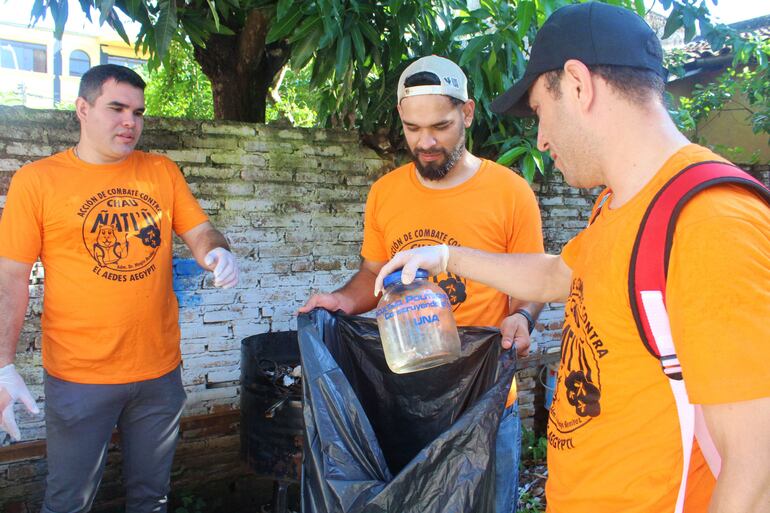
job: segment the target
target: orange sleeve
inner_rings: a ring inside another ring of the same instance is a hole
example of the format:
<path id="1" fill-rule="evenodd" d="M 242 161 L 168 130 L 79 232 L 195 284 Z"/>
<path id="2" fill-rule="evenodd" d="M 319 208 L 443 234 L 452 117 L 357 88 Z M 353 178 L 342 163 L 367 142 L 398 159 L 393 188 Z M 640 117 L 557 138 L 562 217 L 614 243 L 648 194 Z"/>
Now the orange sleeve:
<path id="1" fill-rule="evenodd" d="M 0 217 L 0 256 L 16 261 L 30 264 L 35 262 L 39 257 L 42 246 L 42 202 L 40 196 L 42 189 L 31 170 L 23 168 L 16 173 L 11 182 L 8 192 L 5 206 Z"/>
<path id="2" fill-rule="evenodd" d="M 534 193 L 528 184 L 524 183 L 516 189 L 515 207 L 513 221 L 513 229 L 506 248 L 509 253 L 544 253 L 544 248 L 541 217 L 539 207 Z"/>
<path id="3" fill-rule="evenodd" d="M 560 255 L 565 264 L 571 269 L 575 269 L 575 261 L 579 253 L 580 247 L 580 242 L 581 236 L 583 232 L 582 231 L 579 233 L 569 241 L 563 247 Z"/>
<path id="4" fill-rule="evenodd" d="M 599 208 L 602 207 L 607 200 L 610 193 L 610 189 L 606 188 L 600 192 L 595 201 L 589 220 L 588 226 L 574 237 L 562 248 L 561 257 L 568 267 L 574 270 L 575 261 L 580 250 L 580 241 L 583 233 L 591 224 L 593 222 Z"/>
<path id="5" fill-rule="evenodd" d="M 166 165 L 170 172 L 174 189 L 174 203 L 172 225 L 174 232 L 178 234 L 184 233 L 204 222 L 208 221 L 208 217 L 192 194 L 183 175 L 177 165 L 166 158 Z"/>
<path id="6" fill-rule="evenodd" d="M 770 272 L 770 209 L 750 193 L 736 190 L 726 195 L 723 188 L 721 201 L 730 203 L 730 215 L 708 216 L 708 212 L 720 208 L 708 199 L 698 202 L 702 193 L 690 202 L 704 214 L 695 223 L 686 224 L 689 205 L 684 209 L 677 227 L 670 261 L 666 297 L 672 332 L 689 396 L 694 403 L 707 404 L 725 403 L 770 397 Z"/>
<path id="7" fill-rule="evenodd" d="M 370 190 L 366 202 L 364 218 L 364 232 L 361 255 L 364 259 L 376 262 L 387 262 L 390 258 L 386 246 L 383 233 L 377 222 L 377 218 L 378 196 L 376 184 Z"/>

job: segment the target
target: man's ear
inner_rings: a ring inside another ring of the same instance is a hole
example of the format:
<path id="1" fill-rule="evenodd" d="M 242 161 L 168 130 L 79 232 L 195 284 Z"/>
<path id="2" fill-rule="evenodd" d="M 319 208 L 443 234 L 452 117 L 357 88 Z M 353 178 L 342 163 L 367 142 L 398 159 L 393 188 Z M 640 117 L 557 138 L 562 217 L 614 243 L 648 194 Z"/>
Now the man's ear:
<path id="1" fill-rule="evenodd" d="M 474 117 L 475 109 L 475 102 L 469 99 L 462 107 L 462 111 L 464 116 L 464 125 L 466 129 L 471 127 L 472 122 Z"/>
<path id="2" fill-rule="evenodd" d="M 81 122 L 85 120 L 87 116 L 90 105 L 87 100 L 82 97 L 78 97 L 75 101 L 75 109 L 76 115 Z"/>
<path id="3" fill-rule="evenodd" d="M 562 86 L 563 94 L 569 95 L 572 100 L 577 102 L 581 110 L 585 111 L 590 108 L 594 100 L 595 90 L 590 69 L 582 62 L 575 59 L 570 59 L 564 65 L 564 74 L 562 82 Z"/>

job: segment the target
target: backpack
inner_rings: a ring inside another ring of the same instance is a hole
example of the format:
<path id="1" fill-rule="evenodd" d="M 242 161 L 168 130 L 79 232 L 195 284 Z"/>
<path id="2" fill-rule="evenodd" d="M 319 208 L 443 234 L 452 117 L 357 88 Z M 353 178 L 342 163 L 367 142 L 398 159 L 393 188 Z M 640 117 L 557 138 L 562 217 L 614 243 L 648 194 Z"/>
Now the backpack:
<path id="1" fill-rule="evenodd" d="M 697 438 L 699 446 L 713 475 L 718 478 L 721 464 L 721 459 L 706 427 L 701 407 L 690 403 L 685 386 L 671 333 L 665 298 L 668 265 L 677 219 L 686 203 L 695 195 L 704 189 L 722 184 L 729 184 L 741 186 L 755 193 L 770 206 L 770 190 L 757 180 L 737 167 L 723 162 L 709 161 L 691 165 L 681 171 L 667 182 L 654 197 L 642 219 L 632 252 L 629 271 L 629 296 L 631 308 L 641 340 L 651 355 L 658 359 L 674 394 L 679 419 L 684 461 L 675 513 L 683 512 L 687 478 L 694 439 Z M 595 220 L 609 195 L 609 190 L 598 201 L 598 206 L 590 221 Z"/>

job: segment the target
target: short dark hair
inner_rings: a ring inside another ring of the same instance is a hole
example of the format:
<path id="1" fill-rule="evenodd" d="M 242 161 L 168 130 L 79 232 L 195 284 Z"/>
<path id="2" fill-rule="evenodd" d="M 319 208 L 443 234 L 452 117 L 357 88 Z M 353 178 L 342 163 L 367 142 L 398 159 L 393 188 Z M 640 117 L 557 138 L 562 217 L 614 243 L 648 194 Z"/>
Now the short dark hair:
<path id="1" fill-rule="evenodd" d="M 425 71 L 420 71 L 404 79 L 404 87 L 412 87 L 430 85 L 441 85 L 441 81 L 437 75 L 431 72 Z M 452 96 L 444 95 L 448 99 L 449 99 L 454 106 L 459 106 L 464 105 L 465 102 Z"/>
<path id="2" fill-rule="evenodd" d="M 92 67 L 82 76 L 79 87 L 78 96 L 83 98 L 91 104 L 102 94 L 102 85 L 107 81 L 111 79 L 119 83 L 126 83 L 144 91 L 146 84 L 142 78 L 134 71 L 129 68 L 123 66 L 112 64 L 104 64 Z"/>
<path id="3" fill-rule="evenodd" d="M 664 100 L 665 84 L 662 77 L 657 73 L 649 69 L 625 66 L 603 65 L 591 65 L 588 69 L 602 78 L 617 92 L 628 101 L 635 103 L 645 103 L 651 100 L 656 100 L 663 104 Z M 562 95 L 560 84 L 563 73 L 563 68 L 544 73 L 547 89 L 555 99 L 559 99 Z"/>

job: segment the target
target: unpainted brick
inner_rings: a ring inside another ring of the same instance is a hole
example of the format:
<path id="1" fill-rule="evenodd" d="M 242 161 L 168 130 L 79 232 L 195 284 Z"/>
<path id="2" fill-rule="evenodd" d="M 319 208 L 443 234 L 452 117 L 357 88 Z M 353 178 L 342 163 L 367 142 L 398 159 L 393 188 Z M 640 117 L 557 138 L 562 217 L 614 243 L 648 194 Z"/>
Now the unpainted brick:
<path id="1" fill-rule="evenodd" d="M 256 130 L 253 126 L 249 126 L 244 124 L 238 124 L 230 122 L 205 122 L 201 124 L 201 129 L 204 134 L 215 134 L 239 136 L 253 136 L 256 134 Z"/>

